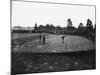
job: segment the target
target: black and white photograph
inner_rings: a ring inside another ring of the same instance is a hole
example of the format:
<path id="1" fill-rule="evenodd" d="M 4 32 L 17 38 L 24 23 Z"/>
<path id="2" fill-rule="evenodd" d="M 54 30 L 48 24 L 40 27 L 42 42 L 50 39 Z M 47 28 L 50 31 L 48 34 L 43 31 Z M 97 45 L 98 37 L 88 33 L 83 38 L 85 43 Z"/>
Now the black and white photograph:
<path id="1" fill-rule="evenodd" d="M 11 75 L 24 74 L 46 73 L 55 72 L 62 72 L 66 71 L 67 72 L 71 71 L 90 70 L 95 70 L 96 68 L 96 5 L 75 4 L 64 3 L 48 2 L 35 1 L 23 0 L 11 0 L 11 6 L 10 10 L 11 16 L 10 14 L 11 20 L 11 68 Z"/>

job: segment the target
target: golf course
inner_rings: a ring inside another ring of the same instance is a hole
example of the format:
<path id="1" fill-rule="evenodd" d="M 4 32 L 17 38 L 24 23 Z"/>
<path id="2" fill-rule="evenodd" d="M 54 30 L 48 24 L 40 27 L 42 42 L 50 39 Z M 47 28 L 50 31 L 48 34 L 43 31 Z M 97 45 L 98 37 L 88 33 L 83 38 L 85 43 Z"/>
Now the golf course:
<path id="1" fill-rule="evenodd" d="M 62 35 L 58 35 L 44 34 L 42 35 L 46 35 L 46 39 L 44 40 L 46 40 L 45 44 L 41 43 L 44 41 L 41 40 L 40 42 L 38 37 L 39 35 L 40 34 L 31 35 L 33 34 L 28 35 L 30 34 L 27 35 L 27 33 L 25 37 L 25 35 L 17 35 L 17 37 L 13 37 L 14 40 L 18 39 L 16 40 L 20 39 L 21 40 L 19 41 L 17 41 L 15 42 L 16 45 L 12 50 L 14 52 L 26 52 L 41 53 L 53 53 L 57 52 L 55 53 L 59 52 L 57 53 L 64 52 L 72 52 L 81 51 L 85 51 L 93 49 L 95 49 L 95 45 L 92 41 L 85 38 L 85 37 L 70 35 L 65 35 L 64 42 L 62 42 Z M 27 41 L 24 43 L 20 45 L 20 44 L 16 44 L 16 43 L 22 42 L 20 41 L 24 39 L 26 39 L 27 37 Z"/>
<path id="2" fill-rule="evenodd" d="M 11 50 L 12 58 L 12 74 L 19 74 L 36 73 L 47 72 L 64 71 L 82 70 L 94 69 L 96 68 L 95 61 L 95 44 L 90 40 L 86 38 L 81 36 L 71 35 L 65 35 L 64 41 L 63 42 L 61 37 L 64 35 L 47 34 L 43 33 L 44 34 L 41 34 L 46 36 L 45 43 L 44 45 L 42 38 L 40 42 L 39 37 L 40 34 L 39 33 L 37 34 L 12 34 L 12 52 Z"/>

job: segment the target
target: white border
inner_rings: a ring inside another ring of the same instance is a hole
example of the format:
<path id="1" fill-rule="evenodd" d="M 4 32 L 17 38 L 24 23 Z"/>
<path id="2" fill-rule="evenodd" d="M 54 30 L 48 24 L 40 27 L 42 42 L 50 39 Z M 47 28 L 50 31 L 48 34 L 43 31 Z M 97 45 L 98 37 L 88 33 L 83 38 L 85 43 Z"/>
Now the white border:
<path id="1" fill-rule="evenodd" d="M 0 75 L 10 75 L 10 57 L 11 59 L 10 55 L 11 57 L 10 50 L 10 37 L 11 39 L 10 34 L 10 0 L 0 0 L 0 35 L 1 33 L 0 38 Z M 97 69 L 95 70 L 88 70 L 74 71 L 60 72 L 44 73 L 36 73 L 39 75 L 51 75 L 49 74 L 56 75 L 54 74 L 63 75 L 67 75 L 65 74 L 72 75 L 86 75 L 84 74 L 89 75 L 99 75 L 100 63 L 100 58 L 99 60 L 100 55 L 99 52 L 100 54 L 99 46 L 100 32 L 99 34 L 100 26 L 100 20 L 99 22 L 100 18 L 100 9 L 99 11 L 100 7 L 100 3 L 99 0 L 35 0 L 38 1 L 49 2 L 64 3 L 79 4 L 96 5 L 97 9 L 96 13 L 97 15 L 96 22 L 97 20 L 96 25 L 97 23 L 96 29 L 97 27 L 97 34 L 99 35 L 96 35 L 97 39 L 98 40 L 96 45 L 97 47 L 97 62 L 96 60 L 97 64 Z M 30 75 L 37 75 L 35 74 L 29 74 Z M 25 74 L 25 75 L 29 75 L 27 74 Z M 33 0 L 29 0 L 31 1 Z"/>

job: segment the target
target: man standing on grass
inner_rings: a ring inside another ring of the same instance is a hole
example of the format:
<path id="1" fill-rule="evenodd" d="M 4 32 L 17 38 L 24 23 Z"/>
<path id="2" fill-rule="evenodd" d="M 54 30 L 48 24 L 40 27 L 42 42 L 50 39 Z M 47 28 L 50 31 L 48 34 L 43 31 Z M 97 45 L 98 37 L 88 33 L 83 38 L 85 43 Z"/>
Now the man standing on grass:
<path id="1" fill-rule="evenodd" d="M 42 35 L 39 35 L 39 43 L 41 43 Z"/>
<path id="2" fill-rule="evenodd" d="M 43 44 L 45 44 L 45 39 L 46 39 L 44 34 L 43 39 Z"/>
<path id="3" fill-rule="evenodd" d="M 63 34 L 62 39 L 62 43 L 64 43 L 64 40 L 65 36 Z"/>

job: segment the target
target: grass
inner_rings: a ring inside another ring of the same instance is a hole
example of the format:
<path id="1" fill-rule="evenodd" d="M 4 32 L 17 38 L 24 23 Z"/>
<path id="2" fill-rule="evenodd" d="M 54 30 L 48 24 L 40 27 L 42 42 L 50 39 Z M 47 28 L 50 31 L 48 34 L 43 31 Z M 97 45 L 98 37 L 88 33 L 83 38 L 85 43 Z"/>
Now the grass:
<path id="1" fill-rule="evenodd" d="M 12 67 L 11 65 L 12 69 L 12 74 L 20 74 L 33 73 L 48 72 L 63 71 L 68 71 L 79 70 L 83 70 L 94 69 L 96 68 L 95 57 L 95 50 L 90 50 L 88 51 L 75 52 L 63 53 L 25 53 L 27 52 L 23 53 L 13 53 L 12 51 Z"/>
<path id="2" fill-rule="evenodd" d="M 12 75 L 15 74 L 21 74 L 34 73 L 49 72 L 67 71 L 81 70 L 96 69 L 96 53 L 95 49 L 92 50 L 71 52 L 67 52 L 53 53 L 39 53 L 23 52 L 13 52 L 12 50 L 11 54 L 12 55 L 11 60 L 11 71 Z M 33 40 L 34 40 L 38 39 L 38 35 L 40 34 L 31 35 L 33 34 L 27 34 L 23 35 L 21 33 L 19 37 L 15 37 L 19 35 L 20 34 L 14 34 L 12 38 L 12 49 L 13 51 L 13 47 L 17 46 L 18 45 L 22 45 Z M 55 37 L 57 36 L 52 35 L 50 36 L 48 36 L 48 38 Z M 78 40 L 77 39 L 75 43 L 81 45 L 78 42 L 80 41 Z M 72 37 L 73 39 L 73 36 Z M 81 39 L 80 40 L 81 42 Z M 67 41 L 68 43 L 68 40 Z"/>
<path id="3" fill-rule="evenodd" d="M 65 40 L 64 38 L 64 43 L 62 43 L 61 37 L 63 36 L 61 35 L 57 36 L 59 35 L 49 35 L 51 34 L 47 35 L 46 42 L 46 44 L 43 44 L 43 42 L 39 42 L 38 36 L 40 35 L 38 34 L 39 35 L 34 35 L 27 37 L 26 38 L 27 34 L 24 38 L 24 35 L 22 39 L 22 37 L 20 38 L 21 37 L 14 39 L 12 39 L 12 51 L 23 52 L 23 51 L 30 52 L 41 52 L 39 53 L 44 52 L 62 52 L 66 51 L 64 52 L 68 51 L 66 52 L 74 51 L 78 51 L 90 49 L 94 49 L 95 48 L 93 43 L 87 39 L 83 37 L 77 36 L 66 35 Z M 37 46 L 41 46 L 41 48 L 39 47 Z"/>
<path id="4" fill-rule="evenodd" d="M 37 34 L 31 35 L 33 34 L 12 34 L 12 37 L 11 42 L 12 48 L 13 48 L 18 45 L 22 45 L 26 43 L 27 42 L 31 42 L 29 41 L 36 40 L 37 39 L 39 35 Z"/>

